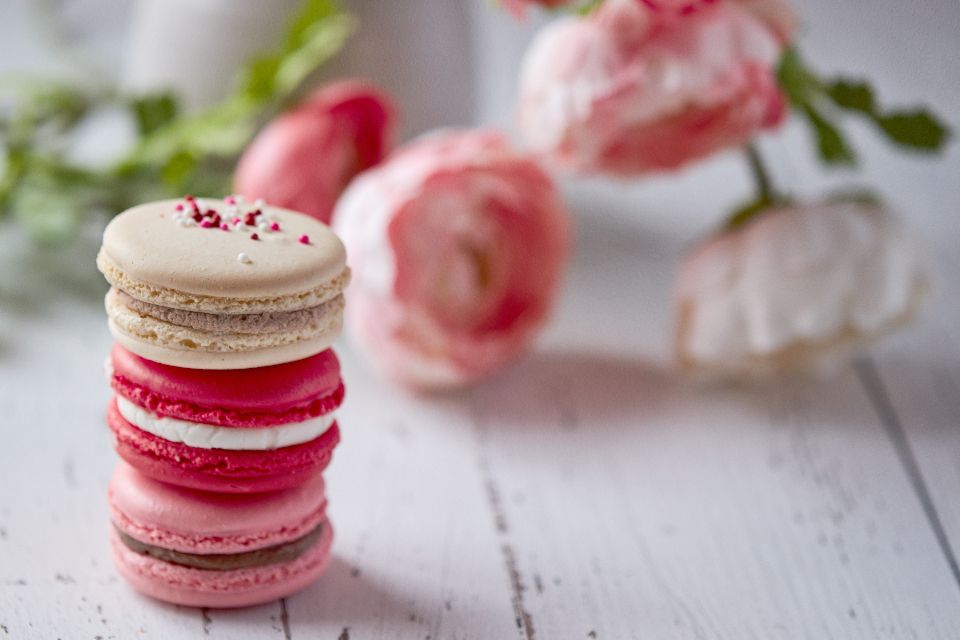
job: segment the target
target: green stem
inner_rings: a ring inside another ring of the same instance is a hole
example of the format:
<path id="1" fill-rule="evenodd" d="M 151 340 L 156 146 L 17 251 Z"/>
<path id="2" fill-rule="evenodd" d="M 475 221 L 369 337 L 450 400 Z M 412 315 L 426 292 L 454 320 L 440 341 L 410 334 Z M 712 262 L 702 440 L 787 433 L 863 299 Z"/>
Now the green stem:
<path id="1" fill-rule="evenodd" d="M 759 151 L 754 143 L 748 142 L 744 148 L 750 169 L 753 176 L 757 191 L 757 201 L 765 201 L 770 202 L 776 199 L 775 198 L 768 172 L 764 164 Z"/>
<path id="2" fill-rule="evenodd" d="M 784 198 L 775 191 L 759 151 L 753 143 L 748 143 L 743 147 L 756 187 L 756 196 L 752 201 L 733 212 L 726 221 L 725 228 L 729 230 L 739 227 L 776 204 L 786 202 Z"/>

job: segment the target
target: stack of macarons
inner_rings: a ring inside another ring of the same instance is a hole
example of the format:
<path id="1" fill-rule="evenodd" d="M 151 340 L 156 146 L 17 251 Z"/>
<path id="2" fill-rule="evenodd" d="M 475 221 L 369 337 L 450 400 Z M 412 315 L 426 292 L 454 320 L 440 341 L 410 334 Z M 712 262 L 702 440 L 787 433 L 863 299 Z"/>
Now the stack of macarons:
<path id="1" fill-rule="evenodd" d="M 105 300 L 110 329 L 116 340 L 105 366 L 114 395 L 106 416 L 121 460 L 109 487 L 114 557 L 120 573 L 139 591 L 173 603 L 209 607 L 250 605 L 287 595 L 305 586 L 323 571 L 329 559 L 332 531 L 325 514 L 326 502 L 322 474 L 340 437 L 334 414 L 344 396 L 338 359 L 330 347 L 342 325 L 343 291 L 349 278 L 343 246 L 327 226 L 305 215 L 232 196 L 221 200 L 187 198 L 143 204 L 118 215 L 107 227 L 96 263 L 112 286 Z"/>

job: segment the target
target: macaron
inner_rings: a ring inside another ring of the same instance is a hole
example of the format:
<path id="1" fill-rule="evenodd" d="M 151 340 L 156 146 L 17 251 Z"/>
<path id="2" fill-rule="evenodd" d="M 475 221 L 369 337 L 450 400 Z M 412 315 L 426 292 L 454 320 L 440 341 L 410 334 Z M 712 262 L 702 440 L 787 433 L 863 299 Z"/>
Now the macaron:
<path id="1" fill-rule="evenodd" d="M 110 539 L 117 570 L 136 590 L 163 601 L 197 607 L 236 607 L 253 605 L 285 597 L 305 587 L 322 573 L 329 561 L 333 533 L 325 514 L 326 504 L 323 480 L 319 475 L 294 488 L 266 494 L 232 495 L 193 490 L 154 481 L 121 462 L 111 480 L 108 496 L 112 521 Z"/>
<path id="2" fill-rule="evenodd" d="M 115 217 L 106 228 L 96 264 L 112 286 L 105 301 L 111 332 L 124 347 L 146 358 L 172 366 L 206 369 L 237 369 L 267 366 L 305 358 L 327 349 L 341 331 L 343 310 L 343 290 L 350 279 L 343 245 L 330 228 L 309 216 L 232 196 L 222 200 L 187 197 L 183 199 L 153 202 L 133 207 Z"/>
<path id="3" fill-rule="evenodd" d="M 230 493 L 263 492 L 293 487 L 325 469 L 340 438 L 334 415 L 344 396 L 338 360 L 331 349 L 297 361 L 255 369 L 205 370 L 176 367 L 148 360 L 115 343 L 106 364 L 108 380 L 117 394 L 108 407 L 107 419 L 119 455 L 132 466 L 151 478 L 185 487 Z"/>

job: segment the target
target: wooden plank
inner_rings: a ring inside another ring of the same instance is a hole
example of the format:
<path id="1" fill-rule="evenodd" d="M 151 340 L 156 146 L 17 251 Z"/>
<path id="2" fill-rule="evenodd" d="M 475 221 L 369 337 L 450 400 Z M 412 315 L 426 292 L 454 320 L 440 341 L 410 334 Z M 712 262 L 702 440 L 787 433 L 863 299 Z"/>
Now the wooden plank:
<path id="1" fill-rule="evenodd" d="M 635 292 L 629 299 L 594 295 L 587 313 L 603 325 L 583 326 L 574 341 L 554 336 L 551 349 L 536 355 L 504 377 L 481 387 L 472 396 L 487 481 L 521 585 L 522 609 L 540 637 L 775 638 L 952 637 L 960 624 L 960 593 L 895 449 L 854 371 L 828 382 L 740 390 L 692 388 L 674 379 L 648 350 L 652 329 L 669 326 L 667 308 L 642 301 L 663 300 L 670 274 L 647 263 L 663 264 L 664 254 L 678 254 L 686 232 L 652 223 L 647 256 L 631 247 L 629 225 L 603 219 L 582 230 L 573 288 L 602 282 L 604 291 Z M 579 290 L 571 297 L 581 300 L 592 295 Z"/>
<path id="2" fill-rule="evenodd" d="M 960 239 L 960 232 L 944 234 L 935 242 L 931 257 L 935 267 L 934 294 L 920 321 L 912 328 L 875 349 L 873 359 L 865 364 L 862 374 L 865 383 L 874 395 L 878 412 L 887 421 L 894 438 L 898 440 L 902 456 L 913 469 L 917 493 L 927 501 L 927 518 L 941 537 L 940 543 L 944 557 L 952 568 L 956 582 L 960 585 L 958 558 L 960 551 L 960 509 L 956 497 L 960 491 L 960 307 L 956 302 L 960 289 L 956 276 L 960 271 L 960 263 L 954 250 Z"/>
<path id="3" fill-rule="evenodd" d="M 349 397 L 340 414 L 344 438 L 329 472 L 331 516 L 337 537 L 334 560 L 328 574 L 308 590 L 289 599 L 288 606 L 294 637 L 306 630 L 307 637 L 406 638 L 509 638 L 517 635 L 508 593 L 508 578 L 500 558 L 498 540 L 485 505 L 484 491 L 476 465 L 472 426 L 456 398 L 418 397 L 385 384 L 360 367 L 348 349 L 341 354 Z"/>

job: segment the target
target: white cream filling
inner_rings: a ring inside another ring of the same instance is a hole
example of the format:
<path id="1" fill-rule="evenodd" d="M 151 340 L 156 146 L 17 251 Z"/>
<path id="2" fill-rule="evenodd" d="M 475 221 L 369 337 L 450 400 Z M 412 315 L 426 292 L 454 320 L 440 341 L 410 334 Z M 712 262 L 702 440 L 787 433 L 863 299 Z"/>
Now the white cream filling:
<path id="1" fill-rule="evenodd" d="M 122 396 L 117 396 L 117 406 L 120 413 L 127 421 L 142 430 L 169 441 L 182 443 L 195 448 L 237 450 L 270 450 L 300 444 L 315 439 L 331 427 L 335 419 L 332 413 L 299 422 L 267 427 L 248 428 L 226 427 L 196 423 L 168 417 L 161 417 L 133 403 Z"/>

